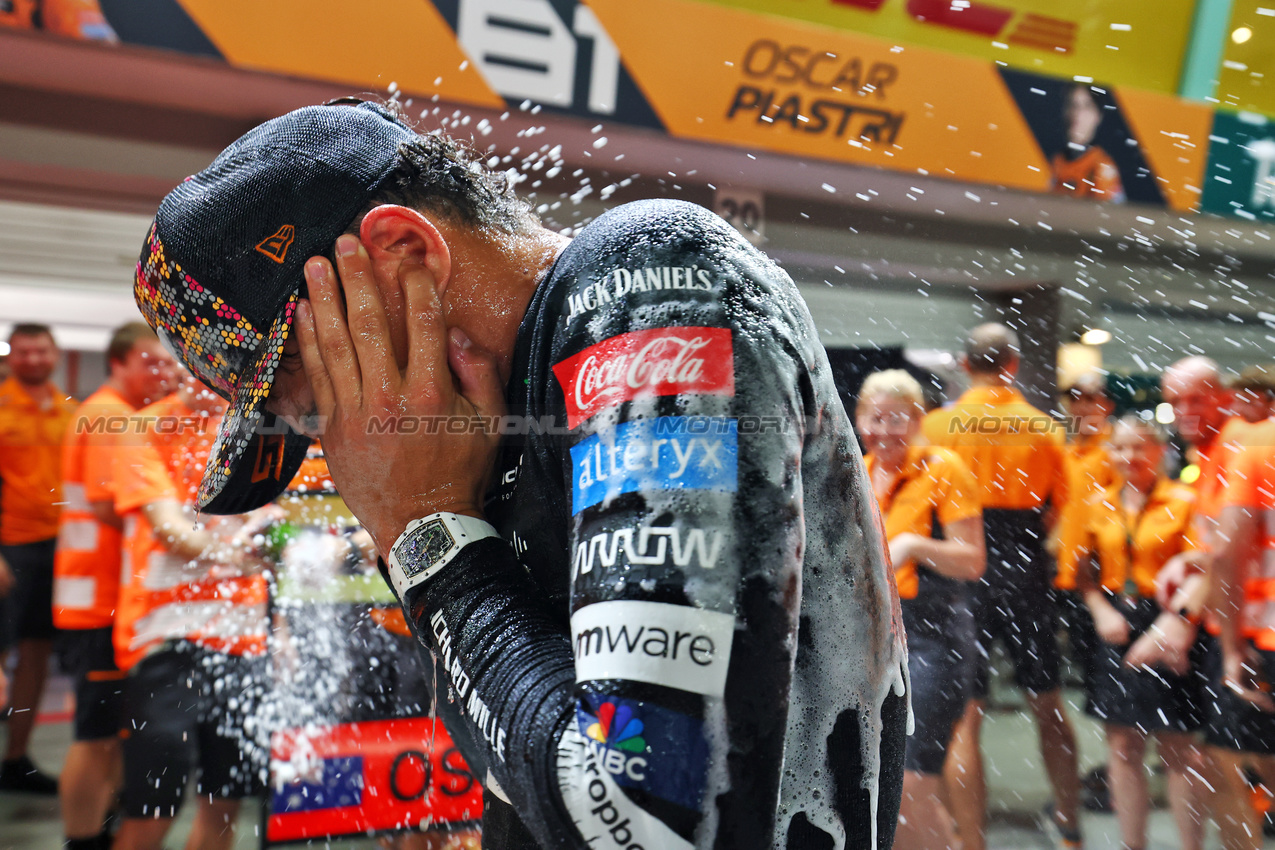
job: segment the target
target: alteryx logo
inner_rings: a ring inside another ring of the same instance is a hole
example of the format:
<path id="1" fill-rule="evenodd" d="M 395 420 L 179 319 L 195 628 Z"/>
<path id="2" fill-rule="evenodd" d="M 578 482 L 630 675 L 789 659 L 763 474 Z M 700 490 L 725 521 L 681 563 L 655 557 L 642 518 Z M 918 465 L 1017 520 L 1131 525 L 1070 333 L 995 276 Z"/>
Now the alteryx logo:
<path id="1" fill-rule="evenodd" d="M 708 747 L 704 737 L 702 721 L 650 702 L 643 702 L 610 695 L 584 697 L 577 705 L 577 729 L 584 738 L 591 758 L 621 787 L 637 789 L 692 811 L 698 810 L 705 784 Z"/>
<path id="2" fill-rule="evenodd" d="M 737 486 L 738 428 L 736 420 L 717 417 L 660 417 L 622 423 L 614 429 L 589 436 L 570 449 L 573 471 L 573 513 L 624 493 L 646 490 L 694 489 L 734 492 Z"/>

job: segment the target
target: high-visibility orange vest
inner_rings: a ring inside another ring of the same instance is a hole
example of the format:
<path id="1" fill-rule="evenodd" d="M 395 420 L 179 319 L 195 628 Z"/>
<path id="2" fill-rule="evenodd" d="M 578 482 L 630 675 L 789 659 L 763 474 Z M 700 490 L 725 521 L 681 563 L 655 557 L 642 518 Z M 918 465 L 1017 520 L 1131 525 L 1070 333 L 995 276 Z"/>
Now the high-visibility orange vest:
<path id="1" fill-rule="evenodd" d="M 1240 624 L 1241 635 L 1250 639 L 1261 649 L 1275 651 L 1275 419 L 1251 426 L 1243 433 L 1244 446 L 1233 455 L 1225 474 L 1224 507 L 1239 506 L 1255 512 L 1259 519 L 1260 554 L 1249 563 L 1236 565 L 1236 579 L 1242 583 L 1243 595 Z"/>
<path id="2" fill-rule="evenodd" d="M 120 530 L 98 521 L 90 503 L 114 499 L 113 459 L 118 451 L 128 451 L 128 441 L 138 439 L 132 432 L 134 408 L 112 388 L 104 386 L 91 395 L 78 409 L 64 442 L 62 460 L 64 503 L 59 525 L 54 574 L 54 624 L 60 629 L 86 629 L 110 627 L 113 623 L 118 596 L 122 535 Z"/>
<path id="3" fill-rule="evenodd" d="M 153 649 L 168 640 L 188 640 L 208 648 L 236 655 L 259 655 L 265 652 L 267 624 L 267 587 L 261 574 L 245 575 L 199 561 L 187 562 L 162 548 L 141 508 L 164 498 L 192 505 L 216 435 L 219 418 L 199 417 L 174 394 L 137 412 L 147 440 L 116 465 L 116 506 L 125 519 L 125 542 L 119 604 L 114 632 L 117 665 L 127 671 Z M 202 516 L 200 520 L 211 523 L 234 523 L 239 518 Z"/>

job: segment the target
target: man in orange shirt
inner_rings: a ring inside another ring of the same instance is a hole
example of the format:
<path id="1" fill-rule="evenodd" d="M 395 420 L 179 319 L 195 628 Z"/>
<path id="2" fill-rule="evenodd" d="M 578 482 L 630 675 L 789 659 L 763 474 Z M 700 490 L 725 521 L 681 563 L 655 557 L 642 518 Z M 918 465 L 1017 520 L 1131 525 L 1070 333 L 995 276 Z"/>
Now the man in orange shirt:
<path id="1" fill-rule="evenodd" d="M 181 804 L 193 764 L 199 766 L 199 806 L 186 847 L 194 848 L 229 847 L 240 800 L 261 790 L 267 747 L 256 711 L 265 687 L 267 596 L 263 559 L 251 542 L 278 510 L 268 507 L 247 518 L 218 516 L 210 525 L 199 521 L 191 508 L 226 405 L 187 373 L 177 392 L 136 413 L 145 440 L 115 463 L 115 507 L 125 519 L 126 543 L 114 637 L 117 662 L 125 672 L 123 822 L 114 845 L 117 850 L 160 848 Z"/>
<path id="2" fill-rule="evenodd" d="M 1047 818 L 1066 846 L 1081 846 L 1078 815 L 1079 789 L 1076 742 L 1060 698 L 1060 655 L 1055 632 L 1055 610 L 1050 586 L 1051 566 L 1045 544 L 1058 512 L 1067 504 L 1067 480 L 1063 428 L 1047 414 L 1029 405 L 1013 385 L 1019 367 L 1017 334 L 1003 325 L 988 323 L 972 330 L 963 360 L 972 387 L 951 407 L 931 412 L 924 421 L 923 434 L 930 444 L 954 449 L 980 484 L 987 555 L 986 574 L 973 588 L 972 597 L 978 655 L 973 693 L 949 750 L 945 778 L 965 850 L 983 850 L 985 843 L 986 789 L 980 750 L 981 723 L 989 684 L 988 660 L 994 640 L 1002 640 L 1015 666 L 1015 678 L 1038 722 L 1045 769 L 1054 793 L 1054 809 Z"/>
<path id="3" fill-rule="evenodd" d="M 1077 376 L 1063 394 L 1063 402 L 1071 423 L 1071 438 L 1067 444 L 1068 498 L 1059 515 L 1056 558 L 1057 568 L 1054 581 L 1060 617 L 1066 629 L 1075 659 L 1087 677 L 1096 644 L 1096 636 L 1089 611 L 1077 589 L 1076 573 L 1086 537 L 1084 528 L 1090 501 L 1114 483 L 1114 474 L 1106 445 L 1111 433 L 1110 419 L 1115 405 L 1107 394 L 1105 374 L 1094 369 Z"/>
<path id="4" fill-rule="evenodd" d="M 134 321 L 115 330 L 107 348 L 109 379 L 80 406 L 63 448 L 64 499 L 54 572 L 53 619 L 63 632 L 62 661 L 75 678 L 74 741 L 67 752 L 60 781 L 61 808 L 68 849 L 90 850 L 110 840 L 101 835 L 103 820 L 119 789 L 121 764 L 118 738 L 124 675 L 115 664 L 112 633 L 118 594 L 123 520 L 115 513 L 112 464 L 116 453 L 128 450 L 135 410 L 171 392 L 175 385 L 175 363 L 148 325 Z"/>
<path id="5" fill-rule="evenodd" d="M 49 380 L 58 362 L 58 348 L 47 325 L 18 324 L 13 329 L 9 338 L 11 377 L 0 385 L 0 566 L 5 576 L 12 572 L 12 587 L 5 600 L 8 615 L 0 619 L 0 645 L 17 642 L 17 660 L 13 678 L 6 754 L 0 770 L 0 790 L 52 795 L 57 791 L 56 779 L 39 771 L 26 753 L 44 686 L 55 630 L 52 618 L 53 563 L 61 497 L 61 446 L 76 404 Z"/>
<path id="6" fill-rule="evenodd" d="M 1272 698 L 1272 686 L 1275 682 L 1275 532 L 1275 423 L 1269 420 L 1244 432 L 1245 446 L 1234 453 L 1225 472 L 1226 480 L 1210 574 L 1214 587 L 1210 605 L 1218 638 L 1206 661 L 1210 704 L 1205 739 L 1215 784 L 1219 785 L 1214 813 L 1225 850 L 1255 850 L 1262 845 L 1260 814 L 1248 804 L 1244 767 L 1255 767 L 1267 787 L 1275 787 L 1275 702 Z"/>

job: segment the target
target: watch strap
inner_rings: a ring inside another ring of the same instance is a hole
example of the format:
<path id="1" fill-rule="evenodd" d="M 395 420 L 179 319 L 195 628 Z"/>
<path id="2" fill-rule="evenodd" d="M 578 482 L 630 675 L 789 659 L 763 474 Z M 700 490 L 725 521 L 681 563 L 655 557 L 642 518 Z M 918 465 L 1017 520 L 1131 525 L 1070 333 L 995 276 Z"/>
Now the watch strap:
<path id="1" fill-rule="evenodd" d="M 448 512 L 439 512 L 410 522 L 391 548 L 387 562 L 389 578 L 397 597 L 402 601 L 407 591 L 422 584 L 452 561 L 466 545 L 481 539 L 499 536 L 492 524 L 476 518 Z"/>

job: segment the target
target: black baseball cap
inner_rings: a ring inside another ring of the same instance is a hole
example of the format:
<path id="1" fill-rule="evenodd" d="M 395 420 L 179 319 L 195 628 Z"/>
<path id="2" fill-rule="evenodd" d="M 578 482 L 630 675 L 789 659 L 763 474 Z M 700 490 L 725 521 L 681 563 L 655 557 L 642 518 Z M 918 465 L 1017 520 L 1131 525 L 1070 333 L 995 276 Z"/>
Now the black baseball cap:
<path id="1" fill-rule="evenodd" d="M 230 402 L 206 468 L 197 499 L 198 508 L 212 514 L 244 513 L 273 501 L 296 475 L 311 441 L 280 418 L 263 411 L 304 286 L 303 264 L 314 255 L 329 255 L 336 240 L 377 193 L 399 163 L 399 146 L 416 138 L 416 133 L 382 105 L 361 101 L 340 101 L 299 109 L 255 127 L 223 151 L 209 167 L 181 183 L 161 203 L 142 250 L 135 277 L 135 297 L 143 315 L 167 346 L 209 387 Z"/>

